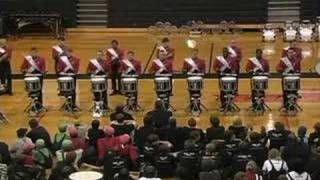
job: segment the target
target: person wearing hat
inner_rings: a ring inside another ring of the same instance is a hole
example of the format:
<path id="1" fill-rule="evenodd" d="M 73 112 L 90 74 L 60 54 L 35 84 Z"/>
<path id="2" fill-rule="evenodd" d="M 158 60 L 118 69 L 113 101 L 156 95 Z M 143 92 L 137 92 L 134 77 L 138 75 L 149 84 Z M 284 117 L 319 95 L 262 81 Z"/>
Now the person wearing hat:
<path id="1" fill-rule="evenodd" d="M 62 161 L 63 163 L 66 159 L 66 156 L 70 153 L 75 153 L 76 155 L 76 159 L 75 157 L 74 164 L 76 168 L 77 166 L 79 161 L 82 157 L 83 151 L 82 149 L 74 149 L 74 147 L 72 141 L 68 139 L 67 139 L 62 142 L 62 148 L 56 152 L 57 161 Z"/>
<path id="2" fill-rule="evenodd" d="M 7 94 L 12 95 L 12 82 L 11 67 L 10 62 L 12 53 L 12 49 L 7 45 L 7 41 L 4 39 L 0 39 L 0 73 L 1 87 L 5 86 L 5 90 L 4 93 Z"/>
<path id="3" fill-rule="evenodd" d="M 35 163 L 44 169 L 48 169 L 52 167 L 53 162 L 52 157 L 50 150 L 45 147 L 45 141 L 42 139 L 38 139 L 35 144 L 35 149 L 33 151 L 33 157 L 35 161 Z"/>
<path id="4" fill-rule="evenodd" d="M 52 149 L 52 150 L 54 154 L 57 150 L 60 150 L 62 145 L 63 140 L 68 139 L 70 139 L 69 134 L 67 132 L 67 124 L 65 123 L 61 123 L 58 125 L 58 129 L 59 133 L 58 131 L 54 136 L 53 140 Z"/>

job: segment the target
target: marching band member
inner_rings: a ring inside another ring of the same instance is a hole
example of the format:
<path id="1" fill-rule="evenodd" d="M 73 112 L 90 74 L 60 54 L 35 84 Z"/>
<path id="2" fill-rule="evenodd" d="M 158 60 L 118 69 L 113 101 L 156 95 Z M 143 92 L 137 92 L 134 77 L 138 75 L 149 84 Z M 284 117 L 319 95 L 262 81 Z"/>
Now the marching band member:
<path id="1" fill-rule="evenodd" d="M 182 67 L 182 72 L 190 74 L 195 73 L 200 73 L 204 74 L 206 69 L 206 67 L 205 60 L 202 59 L 198 57 L 198 54 L 199 50 L 197 49 L 192 49 L 191 55 L 192 56 L 184 59 L 183 69 Z"/>
<path id="2" fill-rule="evenodd" d="M 241 48 L 240 48 L 235 40 L 232 40 L 229 46 L 227 47 L 229 52 L 232 57 L 236 59 L 240 67 L 240 63 L 242 59 L 242 52 Z"/>
<path id="3" fill-rule="evenodd" d="M 111 69 L 110 74 L 112 83 L 112 87 L 113 91 L 111 94 L 111 95 L 115 95 L 120 93 L 121 89 L 121 85 L 120 68 L 120 62 L 123 58 L 124 56 L 124 52 L 123 50 L 119 48 L 119 42 L 116 40 L 112 40 L 111 43 L 111 47 L 107 49 L 106 54 L 107 60 L 110 64 Z"/>
<path id="4" fill-rule="evenodd" d="M 96 57 L 90 60 L 87 69 L 87 73 L 91 75 L 92 76 L 107 75 L 110 70 L 109 64 L 108 63 L 106 59 L 104 59 L 104 54 L 102 50 L 98 50 L 96 54 Z M 107 90 L 106 89 L 103 93 L 102 91 L 102 100 L 104 104 L 103 105 L 104 110 L 106 110 L 108 106 L 107 94 Z M 100 94 L 98 93 L 94 93 L 94 97 L 95 101 L 100 101 Z M 106 82 L 107 84 L 107 80 L 106 78 Z"/>
<path id="5" fill-rule="evenodd" d="M 286 57 L 288 54 L 288 50 L 291 49 L 295 52 L 294 53 L 295 58 L 301 61 L 303 58 L 302 54 L 302 50 L 299 46 L 298 43 L 293 41 L 294 42 L 290 42 L 289 46 L 284 48 L 282 52 L 282 57 Z"/>
<path id="6" fill-rule="evenodd" d="M 20 68 L 21 72 L 25 74 L 33 74 L 37 76 L 35 77 L 39 77 L 41 86 L 41 88 L 39 92 L 38 91 L 39 95 L 38 100 L 41 105 L 43 104 L 42 92 L 43 84 L 43 78 L 45 71 L 46 73 L 46 68 L 45 59 L 42 57 L 38 55 L 38 50 L 36 47 L 32 47 L 30 52 L 29 55 L 26 55 Z M 41 108 L 40 106 L 39 108 Z"/>
<path id="7" fill-rule="evenodd" d="M 239 64 L 237 59 L 233 56 L 230 53 L 228 48 L 226 47 L 224 48 L 223 49 L 223 55 L 221 56 L 217 56 L 215 61 L 213 65 L 214 70 L 219 74 L 220 78 L 224 76 L 224 74 L 234 74 L 238 75 L 240 70 Z M 224 109 L 225 99 L 224 97 L 226 92 L 220 91 L 220 97 L 221 105 L 222 103 L 221 109 Z"/>
<path id="8" fill-rule="evenodd" d="M 60 39 L 59 40 L 58 44 L 52 47 L 52 57 L 54 60 L 55 67 L 55 71 L 58 75 L 58 64 L 59 58 L 60 56 L 65 54 L 66 50 L 67 52 L 69 48 L 68 47 L 66 44 L 65 40 L 62 38 Z"/>
<path id="9" fill-rule="evenodd" d="M 292 48 L 289 48 L 287 51 L 285 56 L 281 58 L 281 59 L 278 65 L 277 66 L 277 71 L 284 74 L 289 74 L 300 73 L 301 71 L 301 62 L 302 58 L 298 57 L 300 56 L 295 53 L 297 53 L 296 49 Z M 286 91 L 284 88 L 284 82 L 282 81 L 283 98 L 283 102 L 284 106 L 287 104 L 288 100 L 287 94 L 291 93 L 297 94 L 297 91 L 291 92 L 293 91 Z"/>
<path id="10" fill-rule="evenodd" d="M 12 85 L 11 68 L 10 61 L 12 53 L 12 49 L 8 46 L 6 40 L 4 39 L 0 39 L 0 73 L 1 85 L 1 89 L 4 89 L 5 87 L 5 92 L 3 93 L 7 94 L 12 95 Z"/>
<path id="11" fill-rule="evenodd" d="M 270 69 L 269 63 L 268 60 L 263 57 L 263 53 L 262 49 L 256 49 L 256 56 L 254 57 L 249 58 L 246 67 L 246 71 L 251 74 L 253 75 L 261 73 L 269 73 Z M 251 96 L 252 103 L 256 104 L 255 103 L 256 91 L 252 89 Z M 264 92 L 260 92 L 264 98 L 265 95 L 265 92 L 263 91 Z"/>
<path id="12" fill-rule="evenodd" d="M 170 81 L 170 83 L 171 87 L 172 87 L 172 83 L 173 65 L 173 61 L 166 58 L 167 53 L 165 51 L 161 51 L 159 52 L 159 56 L 157 59 L 153 60 L 151 67 L 148 71 L 156 76 L 163 75 L 169 75 Z M 172 95 L 172 88 L 171 89 L 170 95 Z"/>
<path id="13" fill-rule="evenodd" d="M 157 52 L 156 54 L 159 59 L 159 56 L 160 52 L 166 53 L 165 54 L 165 58 L 170 61 L 174 61 L 175 55 L 175 49 L 171 47 L 170 46 L 170 42 L 169 38 L 165 37 L 166 38 L 163 38 L 161 42 L 163 43 L 158 47 Z"/>
<path id="14" fill-rule="evenodd" d="M 76 76 L 79 70 L 80 63 L 80 59 L 73 55 L 72 50 L 68 51 L 65 51 L 65 54 L 59 57 L 57 69 L 60 76 L 70 76 L 73 78 L 74 86 L 75 87 L 73 91 L 71 96 L 72 98 L 72 107 L 75 111 L 77 109 L 76 104 L 76 84 L 77 78 Z M 72 74 L 74 75 L 71 75 Z"/>
<path id="15" fill-rule="evenodd" d="M 249 59 L 246 66 L 246 71 L 249 73 L 268 73 L 270 69 L 268 60 L 263 57 L 263 53 L 262 49 L 256 49 L 256 57 L 249 58 Z"/>
<path id="16" fill-rule="evenodd" d="M 120 70 L 122 75 L 140 75 L 141 73 L 141 62 L 134 57 L 135 53 L 132 51 L 128 51 L 127 54 L 127 58 L 122 60 L 121 63 Z"/>

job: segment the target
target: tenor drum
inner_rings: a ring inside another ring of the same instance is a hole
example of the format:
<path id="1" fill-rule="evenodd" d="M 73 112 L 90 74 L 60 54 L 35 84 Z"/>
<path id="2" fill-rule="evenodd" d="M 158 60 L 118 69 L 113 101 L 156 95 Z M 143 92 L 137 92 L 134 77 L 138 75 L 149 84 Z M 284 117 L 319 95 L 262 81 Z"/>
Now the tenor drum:
<path id="1" fill-rule="evenodd" d="M 276 35 L 275 30 L 273 29 L 267 29 L 263 30 L 263 37 L 264 41 L 268 42 L 273 41 L 275 41 Z"/>
<path id="2" fill-rule="evenodd" d="M 93 77 L 91 78 L 92 92 L 102 92 L 106 91 L 107 87 L 106 79 L 101 77 Z"/>
<path id="3" fill-rule="evenodd" d="M 58 79 L 58 87 L 60 92 L 69 92 L 73 90 L 74 90 L 75 86 L 74 88 L 74 82 L 72 77 L 61 77 L 59 78 Z"/>
<path id="4" fill-rule="evenodd" d="M 253 77 L 252 78 L 252 90 L 266 90 L 268 87 L 268 77 L 266 76 L 255 76 Z"/>
<path id="5" fill-rule="evenodd" d="M 157 77 L 159 78 L 155 78 L 155 88 L 156 92 L 169 92 L 171 90 L 170 79 L 169 77 Z"/>
<path id="6" fill-rule="evenodd" d="M 122 79 L 121 80 L 121 91 L 124 93 L 136 93 L 137 91 L 137 80 L 138 82 L 137 78 L 124 78 Z"/>
<path id="7" fill-rule="evenodd" d="M 287 76 L 289 77 L 284 77 L 284 82 L 283 80 L 284 86 L 284 90 L 291 91 L 296 91 L 300 89 L 300 77 L 296 76 Z"/>
<path id="8" fill-rule="evenodd" d="M 71 174 L 69 177 L 70 180 L 101 180 L 103 179 L 103 175 L 101 173 L 93 171 L 83 171 L 79 172 L 76 172 Z"/>
<path id="9" fill-rule="evenodd" d="M 305 27 L 301 28 L 299 32 L 301 40 L 301 41 L 305 42 L 309 42 L 312 41 L 313 33 L 313 32 L 312 28 L 308 27 Z"/>
<path id="10" fill-rule="evenodd" d="M 198 91 L 202 90 L 203 86 L 202 79 L 204 78 L 196 76 L 194 77 L 189 77 L 187 78 L 188 86 L 188 90 L 191 91 Z"/>
<path id="11" fill-rule="evenodd" d="M 222 77 L 220 80 L 220 90 L 224 91 L 228 91 L 228 92 L 237 90 L 238 86 L 237 88 L 237 81 L 236 77 Z"/>
<path id="12" fill-rule="evenodd" d="M 31 93 L 33 92 L 37 92 L 41 90 L 40 78 L 38 77 L 28 77 L 24 78 L 24 79 L 27 92 Z"/>

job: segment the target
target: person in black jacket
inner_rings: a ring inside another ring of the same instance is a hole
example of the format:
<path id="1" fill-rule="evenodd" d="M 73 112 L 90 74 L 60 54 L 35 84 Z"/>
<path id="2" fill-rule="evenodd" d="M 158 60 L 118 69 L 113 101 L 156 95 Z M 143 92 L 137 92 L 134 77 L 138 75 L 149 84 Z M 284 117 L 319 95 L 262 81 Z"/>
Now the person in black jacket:
<path id="1" fill-rule="evenodd" d="M 50 176 L 49 175 L 49 180 L 64 180 L 69 178 L 70 174 L 71 174 L 78 171 L 77 170 L 74 166 L 74 162 L 76 158 L 76 153 L 72 152 L 71 153 L 67 153 L 66 157 L 65 157 L 64 161 L 61 161 L 57 162 L 56 166 L 52 169 L 52 172 Z"/>
<path id="2" fill-rule="evenodd" d="M 253 157 L 248 153 L 248 144 L 244 142 L 241 142 L 239 146 L 239 150 L 233 157 L 233 158 L 232 164 L 234 172 L 235 173 L 239 171 L 244 171 L 246 170 L 246 166 L 248 162 L 252 160 L 254 161 Z"/>
<path id="3" fill-rule="evenodd" d="M 320 122 L 317 122 L 314 126 L 314 131 L 311 133 L 310 133 L 309 137 L 308 142 L 311 148 L 314 149 L 320 144 Z"/>
<path id="4" fill-rule="evenodd" d="M 103 130 L 98 128 L 100 127 L 100 121 L 98 120 L 93 120 L 91 123 L 91 127 L 88 131 L 88 138 L 89 146 L 93 146 L 93 147 L 97 148 L 97 141 L 99 138 L 103 138 L 105 134 Z"/>
<path id="5" fill-rule="evenodd" d="M 163 110 L 162 101 L 159 100 L 155 102 L 155 109 L 151 111 L 148 112 L 146 116 L 149 116 L 152 122 L 155 126 L 155 128 L 160 129 L 167 126 L 169 121 L 170 117 L 172 117 L 172 112 L 170 111 Z"/>
<path id="6" fill-rule="evenodd" d="M 268 136 L 267 134 L 268 139 L 270 142 L 269 149 L 275 148 L 279 150 L 280 150 L 280 147 L 284 146 L 287 142 L 288 136 L 290 133 L 290 131 L 286 130 L 285 129 L 283 123 L 279 122 L 275 122 L 274 127 L 276 128 L 273 130 L 268 131 Z"/>
<path id="7" fill-rule="evenodd" d="M 178 168 L 183 168 L 186 170 L 189 177 L 196 178 L 198 174 L 200 166 L 200 156 L 199 152 L 195 151 L 194 148 L 195 145 L 193 141 L 191 140 L 187 140 L 185 143 L 184 150 L 180 151 L 178 154 Z"/>
<path id="8" fill-rule="evenodd" d="M 116 116 L 119 114 L 123 115 L 123 120 L 135 120 L 132 115 L 124 111 L 124 106 L 122 105 L 118 105 L 117 107 L 116 105 L 115 112 L 111 113 L 110 115 L 110 119 L 111 121 L 115 121 L 117 120 Z"/>
<path id="9" fill-rule="evenodd" d="M 311 177 L 311 179 L 320 179 L 320 147 L 317 147 L 315 151 L 311 154 L 306 166 L 306 168 L 305 168 L 310 175 Z"/>
<path id="10" fill-rule="evenodd" d="M 46 148 L 51 149 L 52 145 L 51 140 L 51 138 L 48 132 L 44 127 L 39 125 L 39 123 L 36 119 L 32 119 L 29 121 L 29 125 L 31 129 L 27 134 L 27 138 L 28 137 L 32 140 L 33 144 L 34 142 L 35 144 L 38 139 L 42 139 L 46 142 L 45 143 Z"/>
<path id="11" fill-rule="evenodd" d="M 220 125 L 220 121 L 218 117 L 216 116 L 211 116 L 210 119 L 211 127 L 207 128 L 206 131 L 206 138 L 209 143 L 212 140 L 218 140 L 216 139 L 223 140 L 224 138 L 225 129 L 224 127 Z"/>
<path id="12" fill-rule="evenodd" d="M 3 163 L 7 165 L 9 165 L 11 161 L 11 158 L 8 145 L 6 143 L 2 142 L 0 142 L 0 155 L 2 160 L 2 164 Z"/>
<path id="13" fill-rule="evenodd" d="M 246 127 L 244 125 L 243 127 L 242 120 L 240 118 L 236 118 L 233 122 L 233 123 L 228 129 L 229 131 L 233 131 L 234 134 L 237 139 L 239 139 L 243 140 L 247 137 L 247 133 L 248 131 Z"/>
<path id="14" fill-rule="evenodd" d="M 268 150 L 264 144 L 264 143 L 260 141 L 260 134 L 256 132 L 252 132 L 249 137 L 250 137 L 250 139 L 248 147 L 249 154 L 255 159 L 255 161 L 260 168 L 261 166 L 262 168 L 263 164 L 267 158 L 268 154 Z"/>
<path id="15" fill-rule="evenodd" d="M 198 131 L 200 136 L 200 141 L 203 142 L 204 142 L 205 138 L 205 134 L 202 129 L 198 128 L 197 126 L 197 122 L 194 118 L 190 118 L 188 121 L 188 126 L 184 127 L 184 134 L 186 139 L 190 138 L 190 133 L 193 131 Z"/>
<path id="16" fill-rule="evenodd" d="M 135 133 L 135 139 L 134 137 L 135 143 L 140 150 L 142 150 L 149 135 L 154 133 L 154 127 L 152 121 L 152 120 L 149 116 L 145 116 L 143 120 L 143 123 L 144 125 L 136 130 Z"/>
<path id="17" fill-rule="evenodd" d="M 176 165 L 174 156 L 170 154 L 170 148 L 165 144 L 161 144 L 158 149 L 158 152 L 156 156 L 155 157 L 155 166 L 158 172 L 158 177 L 163 178 L 168 178 L 173 176 L 176 168 Z"/>

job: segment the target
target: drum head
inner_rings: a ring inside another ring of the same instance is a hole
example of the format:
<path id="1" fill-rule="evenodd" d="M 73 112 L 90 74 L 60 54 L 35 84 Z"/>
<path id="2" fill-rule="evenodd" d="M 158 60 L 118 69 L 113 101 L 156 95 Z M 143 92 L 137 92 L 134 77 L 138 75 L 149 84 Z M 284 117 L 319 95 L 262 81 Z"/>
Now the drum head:
<path id="1" fill-rule="evenodd" d="M 134 82 L 138 80 L 135 78 L 123 78 L 122 81 L 127 82 Z"/>
<path id="2" fill-rule="evenodd" d="M 268 80 L 268 77 L 266 76 L 254 76 L 253 79 L 256 80 Z"/>
<path id="3" fill-rule="evenodd" d="M 23 81 L 28 81 L 31 82 L 29 81 L 35 82 L 33 81 L 37 81 L 41 80 L 37 77 L 27 77 L 23 79 L 25 80 Z"/>
<path id="4" fill-rule="evenodd" d="M 222 77 L 221 80 L 224 81 L 236 81 L 236 78 L 234 77 Z"/>
<path id="5" fill-rule="evenodd" d="M 69 177 L 71 180 L 97 180 L 102 179 L 103 175 L 101 173 L 92 171 L 83 171 L 81 172 L 72 173 Z"/>
<path id="6" fill-rule="evenodd" d="M 167 77 L 159 77 L 154 79 L 156 80 L 154 81 L 169 81 L 171 79 Z"/>
<path id="7" fill-rule="evenodd" d="M 284 77 L 285 80 L 290 80 L 288 81 L 293 80 L 299 80 L 300 78 L 301 77 L 293 76 L 287 76 L 289 77 Z"/>
<path id="8" fill-rule="evenodd" d="M 192 81 L 193 80 L 202 80 L 202 77 L 196 77 L 198 76 L 194 77 L 188 77 L 187 79 Z"/>
<path id="9" fill-rule="evenodd" d="M 57 79 L 60 81 L 72 81 L 74 79 L 71 77 L 61 77 Z"/>
<path id="10" fill-rule="evenodd" d="M 103 78 L 91 78 L 91 81 L 94 82 L 104 82 L 107 81 Z"/>

